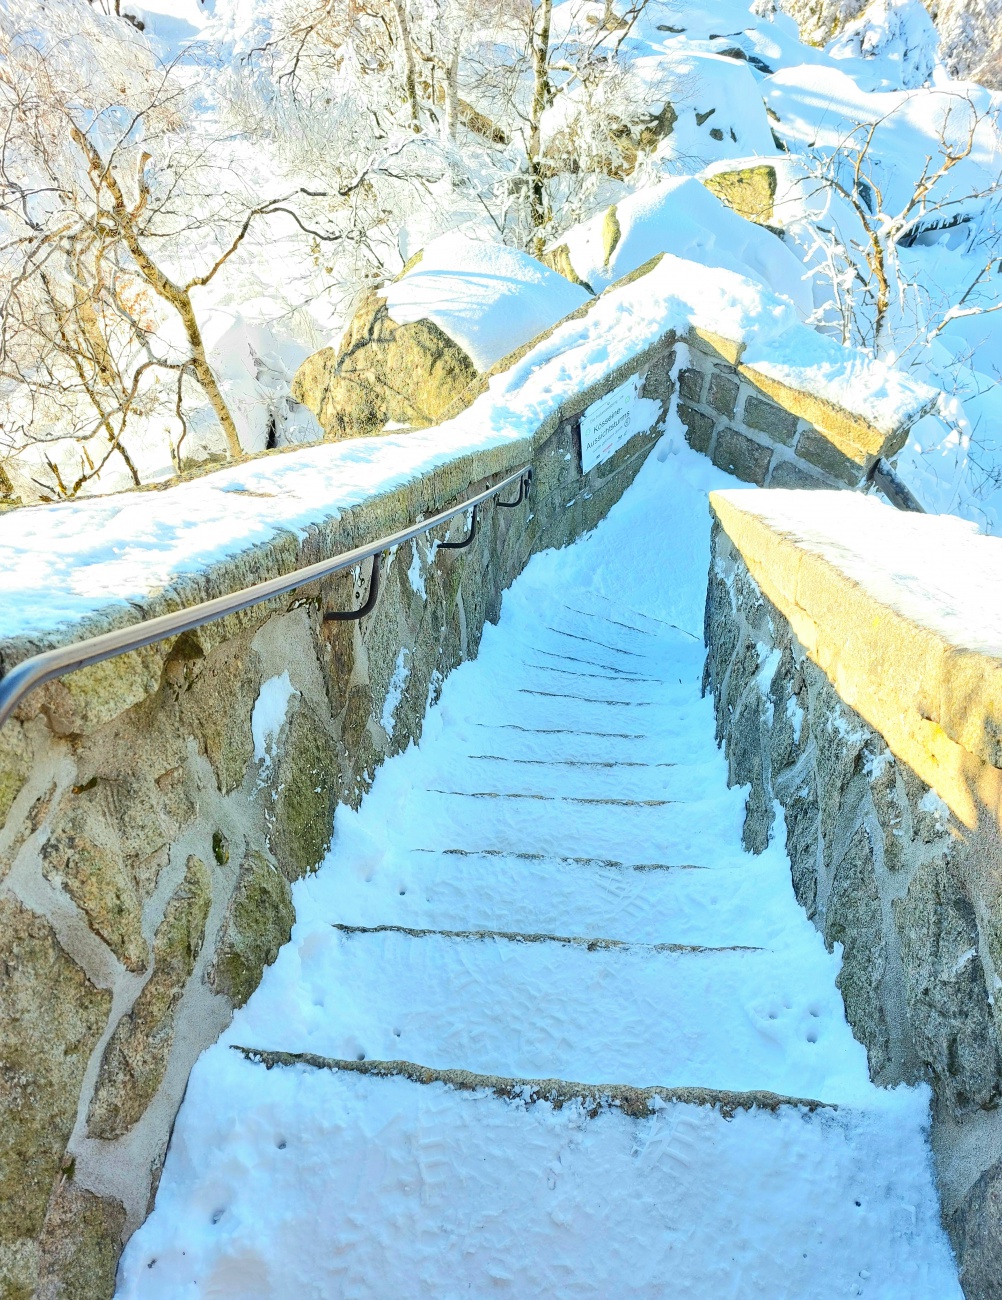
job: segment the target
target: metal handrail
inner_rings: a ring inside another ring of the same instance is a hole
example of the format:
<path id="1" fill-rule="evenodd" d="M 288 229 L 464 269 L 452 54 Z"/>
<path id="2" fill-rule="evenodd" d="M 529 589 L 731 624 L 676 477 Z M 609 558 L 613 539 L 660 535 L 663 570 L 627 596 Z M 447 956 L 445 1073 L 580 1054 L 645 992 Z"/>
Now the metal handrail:
<path id="1" fill-rule="evenodd" d="M 394 548 L 491 499 L 516 482 L 521 482 L 520 499 L 524 499 L 523 489 L 531 482 L 532 468 L 526 465 L 490 488 L 452 508 L 371 543 L 250 587 L 124 628 L 32 656 L 18 664 L 0 680 L 0 727 L 4 724 L 20 701 L 33 689 L 70 672 L 149 645 L 241 611 L 337 573 Z"/>

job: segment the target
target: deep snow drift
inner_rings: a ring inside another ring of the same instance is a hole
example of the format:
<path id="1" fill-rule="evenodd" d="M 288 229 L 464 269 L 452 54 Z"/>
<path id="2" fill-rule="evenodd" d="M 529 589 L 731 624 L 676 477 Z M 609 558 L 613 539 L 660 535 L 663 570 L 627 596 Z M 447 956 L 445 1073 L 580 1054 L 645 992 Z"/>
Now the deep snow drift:
<path id="1" fill-rule="evenodd" d="M 873 1088 L 834 984 L 839 965 L 795 902 L 782 843 L 753 858 L 740 849 L 744 791 L 726 788 L 726 763 L 714 744 L 712 703 L 700 696 L 702 606 L 708 557 L 707 490 L 733 482 L 667 436 L 608 520 L 570 549 L 536 556 L 505 597 L 499 626 L 486 628 L 479 658 L 455 670 L 429 714 L 421 744 L 386 762 L 358 812 L 338 809 L 332 852 L 315 876 L 297 884 L 294 935 L 225 1036 L 197 1062 L 174 1132 L 154 1211 L 122 1257 L 120 1297 L 354 1297 L 491 1295 L 776 1297 L 959 1300 L 960 1292 L 939 1217 L 926 1138 L 928 1090 Z M 480 1078 L 417 1082 L 399 1065 L 364 1074 L 379 1059 L 523 1078 L 564 1078 L 580 1084 L 760 1089 L 839 1105 L 739 1109 L 729 1121 L 719 1109 L 659 1094 L 631 1113 L 611 1098 L 538 1098 L 530 1085 Z M 259 1064 L 233 1046 L 340 1058 L 341 1068 Z"/>

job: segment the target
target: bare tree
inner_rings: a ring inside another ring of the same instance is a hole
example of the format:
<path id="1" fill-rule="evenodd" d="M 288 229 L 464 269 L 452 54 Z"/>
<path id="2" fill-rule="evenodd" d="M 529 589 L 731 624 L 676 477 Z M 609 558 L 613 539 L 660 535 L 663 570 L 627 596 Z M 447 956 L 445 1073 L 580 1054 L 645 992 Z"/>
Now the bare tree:
<path id="1" fill-rule="evenodd" d="M 877 356 L 893 351 L 899 355 L 935 337 L 955 317 L 996 310 L 999 304 L 978 294 L 1001 265 L 1002 235 L 997 219 L 1002 180 L 979 171 L 963 176 L 956 169 L 972 158 L 981 129 L 998 125 L 964 93 L 947 94 L 936 133 L 936 149 L 928 154 L 903 200 L 891 207 L 879 178 L 875 143 L 891 119 L 903 110 L 901 104 L 874 122 L 860 124 L 846 133 L 834 148 L 813 151 L 813 196 L 827 196 L 829 211 L 815 220 L 823 267 L 833 295 L 821 318 L 835 314 L 844 342 L 864 347 Z M 904 266 L 901 252 L 948 229 L 959 231 L 972 252 L 981 252 L 982 264 L 956 302 L 936 301 Z M 923 318 L 906 339 L 904 319 L 910 312 Z M 839 223 L 837 211 L 839 200 L 851 218 Z"/>
<path id="2" fill-rule="evenodd" d="M 172 67 L 161 65 L 136 28 L 94 10 L 82 0 L 64 0 L 57 13 L 32 3 L 0 17 L 0 375 L 8 414 L 2 431 L 9 451 L 39 445 L 49 476 L 41 491 L 72 497 L 117 455 L 136 484 L 141 476 L 128 440 L 138 421 L 159 414 L 179 423 L 183 443 L 197 392 L 215 415 L 228 457 L 242 454 L 237 427 L 207 354 L 194 294 L 212 282 L 242 245 L 255 219 L 287 209 L 287 196 L 257 203 L 213 159 L 213 139 L 193 128 L 190 96 Z M 50 455 L 47 444 L 75 448 L 75 466 Z"/>

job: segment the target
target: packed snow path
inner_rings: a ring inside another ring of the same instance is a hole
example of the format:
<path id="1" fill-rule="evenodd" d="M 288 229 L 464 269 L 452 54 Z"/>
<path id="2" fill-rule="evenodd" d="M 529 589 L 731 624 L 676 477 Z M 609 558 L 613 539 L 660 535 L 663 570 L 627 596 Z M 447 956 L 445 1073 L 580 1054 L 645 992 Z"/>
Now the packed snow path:
<path id="1" fill-rule="evenodd" d="M 154 1213 L 126 1249 L 119 1294 L 130 1297 L 518 1297 L 881 1298 L 947 1300 L 961 1295 L 939 1218 L 925 1133 L 927 1092 L 873 1088 L 835 986 L 838 964 L 795 902 L 782 844 L 754 858 L 740 849 L 743 791 L 727 789 L 724 759 L 714 745 L 712 707 L 699 693 L 704 651 L 697 632 L 707 563 L 705 488 L 716 475 L 684 450 L 651 462 L 608 521 L 568 551 L 537 557 L 506 597 L 500 627 L 487 629 L 478 659 L 451 675 L 416 747 L 385 764 L 358 814 L 341 808 L 332 853 L 318 875 L 298 886 L 294 936 L 222 1041 L 199 1060 L 177 1122 Z"/>

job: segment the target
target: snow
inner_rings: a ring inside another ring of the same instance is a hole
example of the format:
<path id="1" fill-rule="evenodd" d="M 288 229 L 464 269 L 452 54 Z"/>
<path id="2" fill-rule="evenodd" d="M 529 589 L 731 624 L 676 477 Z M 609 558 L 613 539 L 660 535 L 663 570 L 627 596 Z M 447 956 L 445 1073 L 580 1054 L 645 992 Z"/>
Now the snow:
<path id="1" fill-rule="evenodd" d="M 919 88 L 932 80 L 936 66 L 939 38 L 929 13 L 920 0 L 873 0 L 860 16 L 845 26 L 828 48 L 829 56 L 840 63 L 862 89 L 871 91 L 903 88 L 910 89 Z"/>
<path id="2" fill-rule="evenodd" d="M 251 727 L 254 750 L 254 758 L 262 767 L 262 776 L 270 768 L 275 747 L 285 721 L 290 700 L 298 693 L 291 683 L 289 675 L 286 671 L 269 679 L 262 684 L 252 712 Z"/>
<path id="3" fill-rule="evenodd" d="M 396 659 L 387 694 L 383 707 L 380 721 L 383 729 L 387 735 L 392 737 L 394 729 L 394 721 L 396 710 L 402 698 L 409 674 L 409 651 L 405 648 L 401 648 Z"/>
<path id="4" fill-rule="evenodd" d="M 791 147 L 835 152 L 843 149 L 850 136 L 861 145 L 868 127 L 879 122 L 872 151 L 873 177 L 883 192 L 884 211 L 897 214 L 911 197 L 927 157 L 940 163 L 940 131 L 964 141 L 975 113 L 978 117 L 971 156 L 959 163 L 937 187 L 936 196 L 954 204 L 950 212 L 979 211 L 984 201 L 966 197 L 979 189 L 990 188 L 997 179 L 1002 156 L 1002 143 L 993 121 L 993 96 L 985 88 L 969 83 L 953 83 L 920 91 L 868 91 L 839 67 L 813 64 L 779 71 L 762 84 L 766 104 L 779 116 L 778 130 Z"/>
<path id="5" fill-rule="evenodd" d="M 159 490 L 23 509 L 0 515 L 0 624 L 5 636 L 46 635 L 108 607 L 143 600 L 214 564 L 289 532 L 302 539 L 310 528 L 379 493 L 397 488 L 457 456 L 530 437 L 564 402 L 657 342 L 670 328 L 682 335 L 692 323 L 747 344 L 746 360 L 795 386 L 804 385 L 887 427 L 922 410 L 936 394 L 884 364 L 877 364 L 800 324 L 793 303 L 726 269 L 710 268 L 666 254 L 647 276 L 602 295 L 581 318 L 564 321 L 509 369 L 491 379 L 488 391 L 459 417 L 431 429 L 304 448 L 219 470 L 212 475 Z"/>
<path id="6" fill-rule="evenodd" d="M 588 293 L 519 250 L 450 233 L 426 245 L 416 266 L 384 290 L 390 317 L 401 324 L 429 318 L 466 351 L 480 372 L 484 372 L 588 301 Z"/>
<path id="7" fill-rule="evenodd" d="M 745 791 L 727 788 L 727 764 L 714 742 L 713 703 L 701 695 L 701 619 L 709 552 L 708 491 L 734 482 L 667 434 L 610 517 L 570 548 L 538 554 L 504 597 L 499 624 L 485 627 L 478 658 L 454 670 L 426 719 L 420 744 L 385 762 L 359 809 L 338 808 L 331 851 L 318 873 L 293 886 L 297 918 L 291 939 L 222 1038 L 196 1064 L 175 1127 L 153 1213 L 127 1246 L 118 1280 L 120 1299 L 306 1294 L 366 1297 L 486 1294 L 662 1297 L 669 1277 L 673 1294 L 721 1297 L 866 1295 L 875 1300 L 961 1300 L 941 1222 L 927 1141 L 928 1089 L 873 1087 L 835 987 L 839 964 L 794 899 L 782 834 L 757 858 L 739 847 Z M 413 1060 L 422 1065 L 586 1082 L 765 1088 L 839 1103 L 837 1110 L 740 1111 L 728 1122 L 713 1108 L 656 1100 L 646 1114 L 493 1092 L 301 1067 L 264 1069 L 232 1046 L 329 1053 L 346 1060 Z"/>
<path id="8" fill-rule="evenodd" d="M 777 236 L 738 216 L 694 177 L 669 178 L 626 197 L 615 206 L 621 237 L 606 261 L 603 213 L 565 232 L 554 244 L 567 246 L 572 264 L 577 274 L 598 292 L 660 253 L 667 253 L 706 266 L 725 268 L 752 279 L 793 300 L 802 319 L 810 315 L 814 304 L 802 264 Z M 740 165 L 755 166 L 762 159 L 744 159 Z"/>
<path id="9" fill-rule="evenodd" d="M 795 536 L 802 547 L 822 556 L 881 602 L 916 623 L 937 632 L 954 646 L 1002 657 L 1002 614 L 997 597 L 1002 584 L 1002 538 L 981 536 L 975 523 L 951 516 L 900 512 L 874 498 L 843 492 L 790 493 L 778 490 L 760 490 L 752 497 L 742 494 L 733 498 L 739 508 L 752 510 L 772 527 Z"/>

